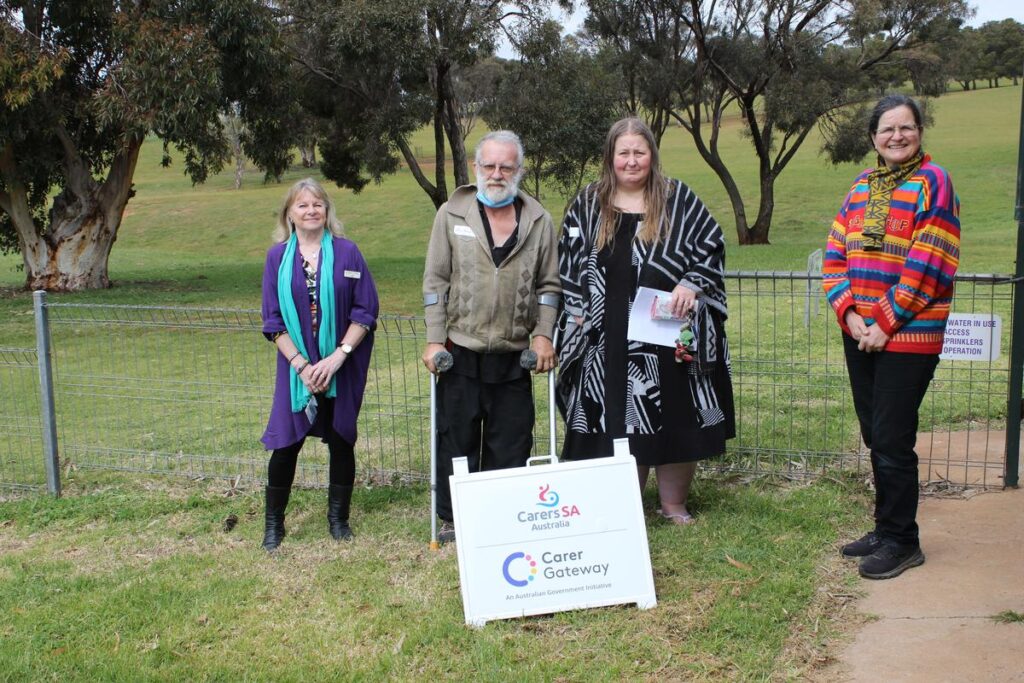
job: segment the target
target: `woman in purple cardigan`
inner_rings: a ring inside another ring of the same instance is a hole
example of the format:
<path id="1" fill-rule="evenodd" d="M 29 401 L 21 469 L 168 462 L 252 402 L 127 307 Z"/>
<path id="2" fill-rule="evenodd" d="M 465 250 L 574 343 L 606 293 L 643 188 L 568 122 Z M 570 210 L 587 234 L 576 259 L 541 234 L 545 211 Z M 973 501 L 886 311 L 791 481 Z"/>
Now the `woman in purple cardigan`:
<path id="1" fill-rule="evenodd" d="M 333 539 L 350 540 L 353 536 L 348 520 L 355 473 L 354 444 L 357 438 L 356 425 L 365 387 L 378 309 L 377 291 L 365 260 L 354 243 L 344 237 L 332 203 L 320 183 L 307 178 L 292 186 L 279 213 L 272 246 L 267 253 L 262 292 L 263 334 L 277 346 L 277 373 L 271 412 L 262 442 L 272 453 L 269 462 L 263 547 L 269 552 L 277 548 L 285 535 L 285 514 L 299 453 L 308 434 L 319 437 L 329 446 L 328 526 Z"/>

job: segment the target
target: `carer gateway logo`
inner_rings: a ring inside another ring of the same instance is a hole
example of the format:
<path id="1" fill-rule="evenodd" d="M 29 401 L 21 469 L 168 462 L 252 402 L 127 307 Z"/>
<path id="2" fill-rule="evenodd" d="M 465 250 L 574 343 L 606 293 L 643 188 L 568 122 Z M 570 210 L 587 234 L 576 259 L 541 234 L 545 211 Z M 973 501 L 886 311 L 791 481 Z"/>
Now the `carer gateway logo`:
<path id="1" fill-rule="evenodd" d="M 575 504 L 560 504 L 560 495 L 545 483 L 539 487 L 538 501 L 534 505 L 542 510 L 521 510 L 516 515 L 517 522 L 525 524 L 530 523 L 532 531 L 541 531 L 558 528 L 570 527 L 569 518 L 582 514 Z"/>
<path id="2" fill-rule="evenodd" d="M 512 586 L 521 588 L 529 585 L 540 576 L 550 579 L 596 576 L 607 576 L 609 563 L 588 563 L 582 550 L 567 552 L 544 551 L 540 556 L 539 562 L 530 554 L 521 551 L 513 552 L 506 557 L 502 565 L 503 578 Z"/>

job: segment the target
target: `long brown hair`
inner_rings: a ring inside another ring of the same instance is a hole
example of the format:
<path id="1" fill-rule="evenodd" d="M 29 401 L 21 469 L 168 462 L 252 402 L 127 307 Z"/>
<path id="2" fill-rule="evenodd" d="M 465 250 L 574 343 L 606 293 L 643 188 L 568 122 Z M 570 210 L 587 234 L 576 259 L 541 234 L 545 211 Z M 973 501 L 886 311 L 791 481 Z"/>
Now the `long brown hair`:
<path id="1" fill-rule="evenodd" d="M 620 137 L 631 134 L 643 137 L 650 150 L 650 171 L 644 190 L 645 209 L 642 227 L 636 238 L 647 244 L 659 242 L 667 233 L 664 217 L 666 206 L 668 184 L 661 168 L 659 151 L 653 134 L 648 126 L 639 118 L 629 117 L 618 121 L 609 129 L 604 146 L 601 176 L 596 186 L 601 215 L 596 246 L 598 250 L 613 242 L 618 221 L 613 200 L 618 189 L 614 166 L 615 145 Z"/>

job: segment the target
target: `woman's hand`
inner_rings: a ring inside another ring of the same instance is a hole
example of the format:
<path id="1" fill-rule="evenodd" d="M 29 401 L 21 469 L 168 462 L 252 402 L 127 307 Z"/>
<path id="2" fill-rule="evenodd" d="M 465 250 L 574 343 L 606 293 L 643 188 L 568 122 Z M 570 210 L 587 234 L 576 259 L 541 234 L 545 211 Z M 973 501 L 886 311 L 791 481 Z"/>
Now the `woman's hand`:
<path id="1" fill-rule="evenodd" d="M 682 285 L 678 285 L 673 289 L 670 302 L 671 304 L 672 315 L 681 319 L 696 308 L 697 292 Z"/>
<path id="2" fill-rule="evenodd" d="M 345 357 L 344 352 L 339 349 L 327 357 L 312 365 L 310 370 L 307 374 L 310 376 L 310 383 L 306 385 L 315 393 L 321 393 L 327 390 L 331 380 L 343 364 Z"/>
<path id="3" fill-rule="evenodd" d="M 318 393 L 313 377 L 313 370 L 314 366 L 311 364 L 307 364 L 302 369 L 302 371 L 297 373 L 300 379 L 310 393 Z"/>
<path id="4" fill-rule="evenodd" d="M 863 317 L 858 314 L 854 308 L 849 308 L 844 315 L 844 320 L 850 332 L 851 337 L 856 341 L 860 341 L 863 336 L 867 334 L 868 328 L 864 321 Z"/>
<path id="5" fill-rule="evenodd" d="M 866 332 L 858 339 L 858 348 L 865 352 L 878 352 L 884 349 L 890 337 L 875 323 L 866 328 Z"/>

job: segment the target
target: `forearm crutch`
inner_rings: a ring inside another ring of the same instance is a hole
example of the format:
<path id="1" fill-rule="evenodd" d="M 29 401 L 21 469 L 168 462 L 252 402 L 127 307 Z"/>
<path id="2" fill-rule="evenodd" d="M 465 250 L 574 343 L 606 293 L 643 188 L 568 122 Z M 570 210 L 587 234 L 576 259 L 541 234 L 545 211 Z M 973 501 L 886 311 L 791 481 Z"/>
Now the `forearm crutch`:
<path id="1" fill-rule="evenodd" d="M 431 532 L 430 549 L 435 550 L 439 549 L 437 526 L 437 382 L 440 374 L 450 369 L 453 364 L 453 355 L 445 349 L 436 353 L 433 357 L 433 362 L 437 373 L 431 373 L 430 382 L 430 474 L 431 514 Z"/>

